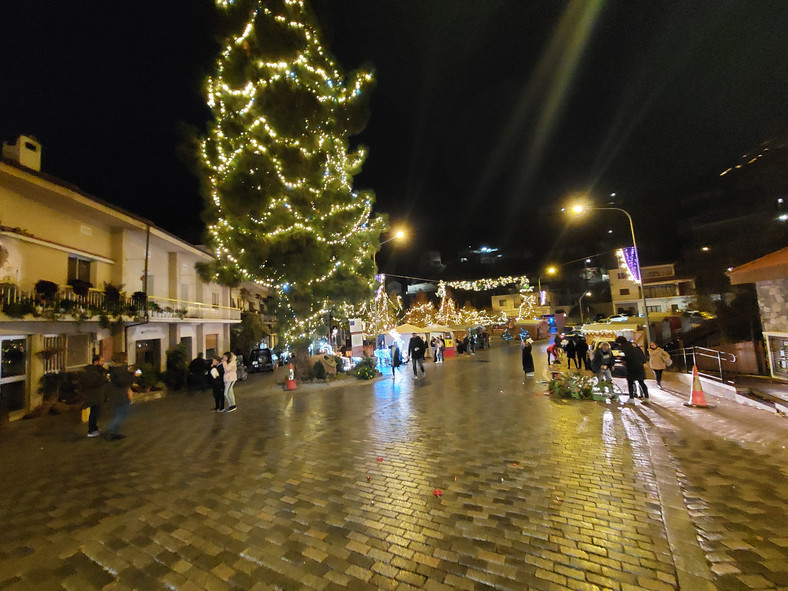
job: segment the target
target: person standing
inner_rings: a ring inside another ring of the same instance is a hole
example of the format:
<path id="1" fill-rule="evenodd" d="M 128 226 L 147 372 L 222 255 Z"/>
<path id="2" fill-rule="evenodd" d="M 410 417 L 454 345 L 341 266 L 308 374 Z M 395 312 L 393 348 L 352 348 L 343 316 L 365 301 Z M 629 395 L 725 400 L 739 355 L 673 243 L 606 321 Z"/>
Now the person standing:
<path id="1" fill-rule="evenodd" d="M 118 432 L 125 422 L 130 411 L 133 393 L 131 388 L 134 380 L 134 376 L 128 369 L 127 365 L 119 365 L 110 368 L 109 373 L 109 386 L 107 392 L 107 401 L 109 408 L 114 411 L 113 418 L 107 426 L 103 434 L 103 438 L 108 441 L 120 440 L 126 436 Z"/>
<path id="2" fill-rule="evenodd" d="M 649 366 L 654 372 L 657 384 L 657 386 L 661 389 L 662 374 L 664 370 L 672 364 L 672 360 L 669 354 L 661 348 L 655 343 L 655 342 L 651 342 L 648 349 L 649 361 Z"/>
<path id="3" fill-rule="evenodd" d="M 391 356 L 392 378 L 394 381 L 396 378 L 397 369 L 401 364 L 402 362 L 400 349 L 398 344 L 395 340 L 391 346 Z"/>
<path id="4" fill-rule="evenodd" d="M 418 379 L 418 373 L 417 366 L 421 370 L 422 376 L 426 376 L 423 364 L 426 346 L 424 340 L 417 334 L 413 334 L 409 342 L 408 351 L 409 358 L 411 359 L 413 372 L 413 379 Z"/>
<path id="5" fill-rule="evenodd" d="M 533 340 L 530 337 L 525 339 L 521 339 L 522 355 L 522 366 L 525 378 L 534 373 L 535 371 L 532 349 Z"/>
<path id="6" fill-rule="evenodd" d="M 437 338 L 438 344 L 438 354 L 439 358 L 438 362 L 443 364 L 444 360 L 444 354 L 446 346 L 444 337 L 442 335 Z"/>
<path id="7" fill-rule="evenodd" d="M 223 375 L 224 391 L 224 396 L 226 405 L 225 412 L 233 412 L 237 410 L 233 387 L 237 379 L 237 358 L 233 353 L 228 351 L 223 356 L 221 361 L 224 371 Z"/>
<path id="8" fill-rule="evenodd" d="M 211 363 L 211 367 L 208 373 L 212 389 L 215 405 L 213 410 L 216 412 L 223 412 L 225 407 L 224 400 L 224 369 L 221 358 L 217 357 L 214 357 Z"/>
<path id="9" fill-rule="evenodd" d="M 610 345 L 607 341 L 602 341 L 591 355 L 591 369 L 596 376 L 598 382 L 603 382 L 608 385 L 610 395 L 613 396 L 612 379 L 612 370 L 615 362 L 615 358 L 612 352 Z"/>
<path id="10" fill-rule="evenodd" d="M 641 388 L 643 399 L 648 400 L 649 396 L 645 381 L 645 368 L 646 358 L 642 350 L 628 341 L 624 336 L 618 336 L 615 342 L 619 345 L 624 357 L 627 373 L 627 377 L 629 401 L 636 397 L 635 384 L 637 382 Z"/>
<path id="11" fill-rule="evenodd" d="M 574 338 L 568 337 L 565 345 L 562 343 L 565 352 L 567 357 L 567 369 L 571 369 L 572 362 L 574 362 L 578 370 L 579 368 L 576 357 L 576 348 Z"/>
<path id="12" fill-rule="evenodd" d="M 199 388 L 201 392 L 204 392 L 206 385 L 206 374 L 210 366 L 203 357 L 203 353 L 199 352 L 196 358 L 191 361 L 188 366 L 189 375 L 188 376 L 188 391 Z"/>
<path id="13" fill-rule="evenodd" d="M 433 362 L 436 363 L 439 361 L 438 354 L 438 347 L 437 338 L 433 336 L 430 340 L 430 345 L 432 353 Z"/>
<path id="14" fill-rule="evenodd" d="M 92 438 L 99 436 L 98 421 L 100 415 L 102 406 L 105 402 L 107 391 L 108 377 L 107 372 L 103 366 L 99 355 L 93 355 L 91 364 L 86 366 L 81 377 L 81 386 L 85 396 L 85 405 L 89 410 L 88 430 L 87 437 Z"/>
<path id="15" fill-rule="evenodd" d="M 589 348 L 585 336 L 580 336 L 575 346 L 575 354 L 577 359 L 577 363 L 579 367 L 583 367 L 587 370 L 590 370 L 589 355 Z"/>

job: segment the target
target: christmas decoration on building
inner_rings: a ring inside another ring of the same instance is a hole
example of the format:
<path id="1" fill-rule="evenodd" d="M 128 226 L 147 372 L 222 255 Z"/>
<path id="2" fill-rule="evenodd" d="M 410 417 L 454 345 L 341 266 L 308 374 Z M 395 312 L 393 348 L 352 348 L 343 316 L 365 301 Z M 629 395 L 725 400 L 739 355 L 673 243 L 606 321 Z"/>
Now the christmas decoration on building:
<path id="1" fill-rule="evenodd" d="M 385 220 L 372 215 L 373 193 L 353 189 L 353 176 L 359 172 L 367 151 L 362 147 L 352 149 L 348 138 L 362 129 L 366 120 L 366 98 L 374 77 L 364 70 L 346 77 L 319 41 L 317 30 L 303 0 L 275 2 L 268 0 L 216 0 L 236 32 L 225 41 L 213 74 L 206 82 L 207 102 L 215 118 L 199 148 L 209 198 L 205 218 L 216 264 L 200 270 L 204 278 L 223 283 L 255 282 L 275 291 L 276 316 L 285 342 L 309 336 L 324 323 L 324 315 L 339 302 L 357 303 L 369 297 L 374 289 L 374 252 L 379 246 Z"/>
<path id="2" fill-rule="evenodd" d="M 639 267 L 637 250 L 633 247 L 616 249 L 616 255 L 619 261 L 619 267 L 625 270 L 627 275 L 627 279 L 639 285 L 641 283 L 641 279 L 639 275 Z"/>

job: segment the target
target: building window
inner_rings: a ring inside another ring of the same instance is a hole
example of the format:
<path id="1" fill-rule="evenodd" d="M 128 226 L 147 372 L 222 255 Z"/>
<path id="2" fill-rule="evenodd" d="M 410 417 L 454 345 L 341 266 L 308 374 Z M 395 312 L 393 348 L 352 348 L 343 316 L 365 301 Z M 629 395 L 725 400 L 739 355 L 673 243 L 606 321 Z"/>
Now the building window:
<path id="1" fill-rule="evenodd" d="M 622 288 L 618 291 L 620 291 L 620 295 L 629 295 L 630 293 L 630 289 L 628 288 Z"/>
<path id="2" fill-rule="evenodd" d="M 87 365 L 90 361 L 90 337 L 86 334 L 67 335 L 66 348 L 66 366 L 72 368 Z"/>
<path id="3" fill-rule="evenodd" d="M 69 284 L 77 280 L 86 282 L 90 282 L 91 261 L 75 257 L 68 257 L 68 272 L 67 279 Z"/>
<path id="4" fill-rule="evenodd" d="M 217 292 L 212 292 L 212 306 L 214 307 L 218 307 L 219 305 L 219 293 Z"/>
<path id="5" fill-rule="evenodd" d="M 500 299 L 499 302 L 499 306 L 502 307 L 506 307 L 506 300 L 504 299 Z"/>
<path id="6" fill-rule="evenodd" d="M 662 312 L 662 308 L 659 304 L 654 306 L 647 306 L 647 308 L 648 312 L 653 313 L 658 313 Z"/>
<path id="7" fill-rule="evenodd" d="M 618 274 L 618 279 L 623 280 L 627 279 L 627 274 L 624 272 L 619 271 Z"/>

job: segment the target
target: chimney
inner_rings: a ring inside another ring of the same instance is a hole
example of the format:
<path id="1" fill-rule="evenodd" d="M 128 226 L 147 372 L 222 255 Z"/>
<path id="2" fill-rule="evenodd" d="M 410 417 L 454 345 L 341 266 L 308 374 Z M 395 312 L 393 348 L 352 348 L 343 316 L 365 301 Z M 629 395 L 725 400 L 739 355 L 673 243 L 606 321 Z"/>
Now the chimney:
<path id="1" fill-rule="evenodd" d="M 41 168 L 41 146 L 39 142 L 31 136 L 20 135 L 16 140 L 15 143 L 3 142 L 2 147 L 2 156 L 18 163 L 23 166 L 40 172 Z"/>

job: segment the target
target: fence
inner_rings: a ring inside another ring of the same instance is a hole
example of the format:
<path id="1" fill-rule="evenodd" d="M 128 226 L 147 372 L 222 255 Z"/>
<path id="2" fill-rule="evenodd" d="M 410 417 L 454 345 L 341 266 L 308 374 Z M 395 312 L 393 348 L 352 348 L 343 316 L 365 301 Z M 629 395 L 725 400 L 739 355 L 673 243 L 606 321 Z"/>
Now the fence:
<path id="1" fill-rule="evenodd" d="M 671 357 L 679 370 L 685 373 L 690 373 L 693 367 L 697 367 L 699 375 L 724 383 L 731 383 L 730 376 L 737 360 L 736 355 L 732 353 L 701 347 L 690 347 L 671 352 Z"/>

